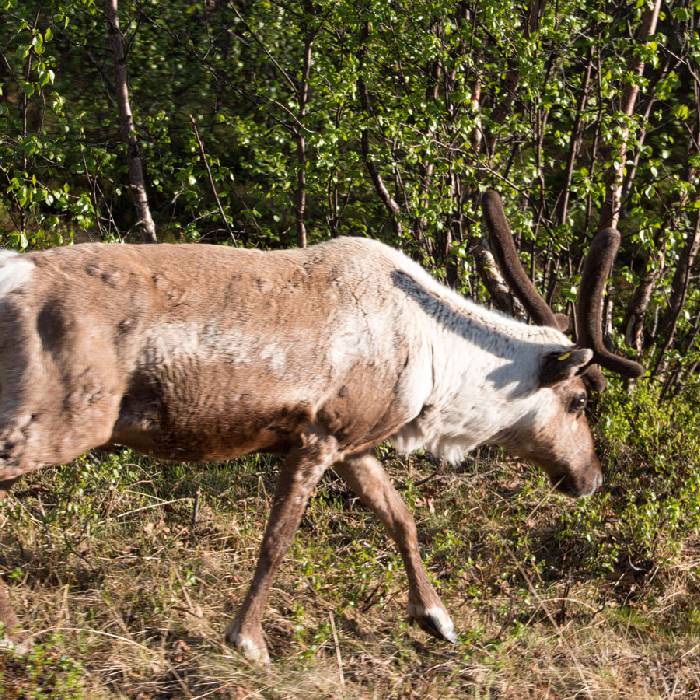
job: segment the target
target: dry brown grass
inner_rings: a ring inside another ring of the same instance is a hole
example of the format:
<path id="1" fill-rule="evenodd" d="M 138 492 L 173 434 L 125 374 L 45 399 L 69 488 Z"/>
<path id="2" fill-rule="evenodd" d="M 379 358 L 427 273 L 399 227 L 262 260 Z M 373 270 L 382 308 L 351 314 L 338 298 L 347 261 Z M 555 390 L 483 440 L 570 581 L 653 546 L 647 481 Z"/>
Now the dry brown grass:
<path id="1" fill-rule="evenodd" d="M 555 530 L 560 514 L 574 506 L 517 465 L 474 461 L 463 474 L 433 473 L 426 461 L 391 462 L 390 469 L 416 512 L 427 562 L 462 635 L 457 646 L 435 641 L 405 622 L 406 586 L 399 558 L 376 523 L 331 474 L 310 506 L 291 554 L 276 581 L 265 625 L 273 662 L 268 669 L 250 665 L 221 642 L 225 624 L 250 579 L 270 497 L 275 462 L 258 458 L 225 467 L 163 467 L 125 455 L 93 459 L 26 479 L 0 509 L 0 568 L 28 633 L 37 646 L 28 658 L 5 653 L 0 659 L 0 686 L 6 698 L 34 697 L 225 698 L 383 698 L 694 698 L 700 695 L 700 597 L 697 570 L 698 553 L 689 541 L 686 550 L 652 574 L 616 571 L 605 577 L 588 569 Z M 202 497 L 197 522 L 192 530 L 193 497 L 198 486 Z"/>

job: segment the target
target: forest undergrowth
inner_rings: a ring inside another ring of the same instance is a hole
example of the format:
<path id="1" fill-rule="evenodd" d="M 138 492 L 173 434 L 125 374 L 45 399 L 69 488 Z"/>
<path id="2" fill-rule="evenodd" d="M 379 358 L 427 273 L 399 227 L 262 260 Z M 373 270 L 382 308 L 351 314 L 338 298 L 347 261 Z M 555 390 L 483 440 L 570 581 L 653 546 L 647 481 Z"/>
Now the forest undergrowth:
<path id="1" fill-rule="evenodd" d="M 542 474 L 499 453 L 478 452 L 456 469 L 420 456 L 401 458 L 388 449 L 381 450 L 382 459 L 417 518 L 424 558 L 461 635 L 454 646 L 433 639 L 406 621 L 407 588 L 401 560 L 379 525 L 331 471 L 312 499 L 290 554 L 275 583 L 264 625 L 273 661 L 268 669 L 251 665 L 223 643 L 223 629 L 250 581 L 278 467 L 275 459 L 256 456 L 223 465 L 164 464 L 125 452 L 90 455 L 69 465 L 23 478 L 0 508 L 0 569 L 33 646 L 27 655 L 4 651 L 0 657 L 0 698 L 427 698 L 694 698 L 700 691 L 700 419 L 690 396 L 676 400 L 671 413 L 653 390 L 641 385 L 633 394 L 612 390 L 595 410 L 599 450 L 607 472 L 606 491 L 579 502 L 554 493 Z"/>

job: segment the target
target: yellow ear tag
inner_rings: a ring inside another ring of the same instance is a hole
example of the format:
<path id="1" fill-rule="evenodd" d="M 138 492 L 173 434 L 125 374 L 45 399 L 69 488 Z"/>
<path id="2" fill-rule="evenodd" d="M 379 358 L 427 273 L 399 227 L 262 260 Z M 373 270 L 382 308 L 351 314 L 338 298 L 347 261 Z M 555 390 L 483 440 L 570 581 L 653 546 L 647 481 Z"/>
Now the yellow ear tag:
<path id="1" fill-rule="evenodd" d="M 558 361 L 564 361 L 570 358 L 572 354 L 569 350 L 559 355 L 557 358 Z"/>

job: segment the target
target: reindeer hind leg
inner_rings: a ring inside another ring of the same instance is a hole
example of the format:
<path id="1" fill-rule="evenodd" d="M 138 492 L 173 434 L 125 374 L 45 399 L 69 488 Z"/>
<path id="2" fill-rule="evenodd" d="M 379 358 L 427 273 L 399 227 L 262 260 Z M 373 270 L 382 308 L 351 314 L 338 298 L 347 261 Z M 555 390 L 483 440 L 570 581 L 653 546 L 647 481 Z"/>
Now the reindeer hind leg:
<path id="1" fill-rule="evenodd" d="M 452 642 L 457 641 L 453 623 L 438 595 L 430 582 L 421 560 L 415 523 L 413 517 L 378 460 L 371 453 L 348 458 L 334 468 L 351 488 L 382 522 L 389 535 L 395 542 L 404 562 L 409 583 L 409 618 L 432 636 Z"/>

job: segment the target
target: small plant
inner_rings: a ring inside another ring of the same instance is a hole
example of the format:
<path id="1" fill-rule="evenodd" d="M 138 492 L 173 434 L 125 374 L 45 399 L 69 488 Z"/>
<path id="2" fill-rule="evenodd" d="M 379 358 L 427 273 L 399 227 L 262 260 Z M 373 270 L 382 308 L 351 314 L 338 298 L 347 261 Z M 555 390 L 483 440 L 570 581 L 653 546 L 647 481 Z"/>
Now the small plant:
<path id="1" fill-rule="evenodd" d="M 82 679 L 84 671 L 79 663 L 63 652 L 64 641 L 59 635 L 54 635 L 43 643 L 33 645 L 26 655 L 6 651 L 0 654 L 0 696 L 5 700 L 23 700 L 28 697 L 34 700 L 72 700 L 85 697 Z"/>
<path id="2" fill-rule="evenodd" d="M 700 414 L 690 396 L 682 395 L 676 398 L 672 407 L 660 399 L 660 387 L 642 382 L 630 396 L 619 387 L 606 393 L 599 408 L 601 417 L 598 426 L 599 453 L 607 471 L 605 492 L 563 514 L 560 542 L 566 541 L 578 550 L 580 564 L 591 573 L 627 574 L 637 583 L 651 573 L 657 574 L 672 564 L 687 539 L 700 531 Z"/>

